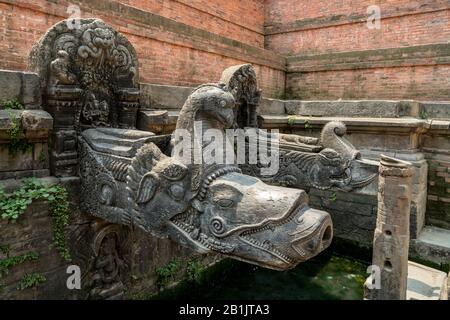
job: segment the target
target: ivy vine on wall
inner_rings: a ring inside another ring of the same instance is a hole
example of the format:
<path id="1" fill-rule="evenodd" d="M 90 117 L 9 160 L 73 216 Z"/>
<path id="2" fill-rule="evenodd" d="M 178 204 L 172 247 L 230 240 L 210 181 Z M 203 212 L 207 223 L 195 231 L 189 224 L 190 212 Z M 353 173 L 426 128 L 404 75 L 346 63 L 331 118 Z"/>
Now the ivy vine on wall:
<path id="1" fill-rule="evenodd" d="M 23 110 L 24 106 L 16 100 L 7 100 L 3 105 L 3 109 L 6 110 L 11 121 L 11 128 L 8 129 L 9 139 L 8 150 L 10 155 L 14 156 L 21 152 L 28 152 L 32 150 L 33 144 L 28 142 L 26 138 L 20 123 L 20 119 L 16 117 L 15 113 L 11 110 Z"/>
<path id="2" fill-rule="evenodd" d="M 67 191 L 63 186 L 57 185 L 51 186 L 45 185 L 35 178 L 28 178 L 23 180 L 22 187 L 9 196 L 6 196 L 2 188 L 0 188 L 0 210 L 2 219 L 14 222 L 20 217 L 34 200 L 47 200 L 49 203 L 49 210 L 53 220 L 53 239 L 55 246 L 62 258 L 69 262 L 71 258 L 65 235 L 65 229 L 69 222 L 69 204 Z"/>

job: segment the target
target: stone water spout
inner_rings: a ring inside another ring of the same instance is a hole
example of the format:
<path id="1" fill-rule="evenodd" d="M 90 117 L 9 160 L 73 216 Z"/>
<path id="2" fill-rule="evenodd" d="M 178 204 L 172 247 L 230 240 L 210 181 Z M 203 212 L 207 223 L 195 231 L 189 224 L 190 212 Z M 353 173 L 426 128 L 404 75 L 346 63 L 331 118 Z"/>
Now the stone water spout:
<path id="1" fill-rule="evenodd" d="M 85 194 L 86 211 L 112 222 L 134 225 L 155 236 L 167 237 L 200 253 L 217 252 L 233 258 L 276 270 L 289 269 L 321 252 L 330 245 L 333 235 L 331 218 L 328 213 L 310 208 L 306 191 L 268 185 L 257 178 L 242 174 L 236 165 L 186 163 L 177 155 L 169 156 L 169 149 L 164 154 L 158 146 L 158 137 L 146 132 L 106 128 L 84 130 L 80 141 L 82 148 L 81 169 Z M 187 100 L 181 111 L 177 127 L 192 132 L 195 121 L 200 121 L 203 128 L 225 129 L 233 125 L 234 97 L 223 85 L 207 84 L 196 89 Z M 179 137 L 174 133 L 172 148 L 177 145 Z M 200 138 L 194 142 L 202 144 L 204 137 Z"/>

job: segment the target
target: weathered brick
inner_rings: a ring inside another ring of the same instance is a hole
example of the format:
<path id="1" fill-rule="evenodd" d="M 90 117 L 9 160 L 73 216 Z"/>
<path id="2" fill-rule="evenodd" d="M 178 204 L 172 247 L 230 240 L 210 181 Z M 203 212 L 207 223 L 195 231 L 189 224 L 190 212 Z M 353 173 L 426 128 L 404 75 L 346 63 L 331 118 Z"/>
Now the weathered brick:
<path id="1" fill-rule="evenodd" d="M 27 65 L 27 58 L 33 44 L 55 23 L 69 16 L 67 9 L 69 4 L 80 4 L 82 17 L 99 17 L 127 36 L 136 49 L 140 63 L 140 82 L 175 85 L 194 86 L 202 83 L 216 81 L 220 78 L 221 71 L 232 65 L 249 62 L 254 64 L 260 83 L 265 95 L 275 97 L 284 95 L 284 59 L 262 48 L 264 40 L 263 30 L 264 18 L 264 7 L 262 2 L 257 0 L 242 1 L 234 0 L 225 2 L 216 0 L 212 1 L 197 0 L 193 1 L 139 1 L 131 0 L 94 2 L 86 0 L 53 2 L 41 0 L 28 1 L 18 0 L 0 6 L 0 68 L 11 70 L 24 70 Z M 273 67 L 274 62 L 278 67 Z"/>

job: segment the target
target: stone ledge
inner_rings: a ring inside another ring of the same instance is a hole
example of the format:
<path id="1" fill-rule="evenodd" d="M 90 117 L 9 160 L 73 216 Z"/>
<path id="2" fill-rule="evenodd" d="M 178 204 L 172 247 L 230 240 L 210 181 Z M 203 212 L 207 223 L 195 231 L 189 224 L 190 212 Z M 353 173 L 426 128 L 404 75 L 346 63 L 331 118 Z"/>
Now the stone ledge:
<path id="1" fill-rule="evenodd" d="M 348 70 L 407 66 L 424 65 L 445 65 L 450 63 L 450 43 L 441 43 L 437 44 L 422 45 L 399 48 L 374 49 L 368 50 L 331 53 L 298 55 L 287 57 L 287 73 L 310 72 L 327 71 Z"/>
<path id="2" fill-rule="evenodd" d="M 412 241 L 412 256 L 423 260 L 432 262 L 443 267 L 447 266 L 447 269 L 450 265 L 450 231 L 446 229 L 430 226 L 425 226 L 422 231 L 418 238 Z"/>
<path id="3" fill-rule="evenodd" d="M 402 101 L 396 100 L 343 100 L 339 101 L 333 100 L 320 100 L 316 101 L 296 100 L 287 100 L 284 101 L 286 113 L 289 115 L 310 116 L 343 116 L 381 118 L 396 118 L 406 116 L 419 116 L 419 111 L 420 103 L 413 100 L 406 100 Z"/>
<path id="4" fill-rule="evenodd" d="M 321 117 L 326 116 L 358 117 L 389 118 L 411 117 L 438 120 L 450 120 L 450 101 L 446 102 L 406 100 L 285 100 L 262 97 L 259 114 L 270 115 L 281 115 L 285 114 L 292 115 Z M 162 110 L 173 111 L 180 110 L 187 98 L 194 88 L 194 87 L 163 85 L 148 83 L 141 83 L 140 88 L 141 94 L 140 98 L 141 106 L 141 110 Z M 433 121 L 433 126 L 437 129 L 438 124 L 441 129 L 445 129 L 445 122 L 440 123 Z"/>
<path id="5" fill-rule="evenodd" d="M 12 128 L 13 124 L 13 117 L 20 121 L 21 128 L 26 131 L 37 131 L 41 130 L 48 131 L 52 130 L 53 126 L 53 119 L 51 115 L 43 110 L 0 110 L 0 131 L 6 131 Z"/>
<path id="6" fill-rule="evenodd" d="M 312 125 L 322 126 L 331 121 L 343 121 L 347 126 L 360 127 L 381 127 L 404 128 L 429 128 L 429 121 L 413 118 L 378 118 L 362 117 L 358 118 L 350 117 L 315 117 L 299 116 L 277 115 L 260 115 L 264 125 L 268 125 L 272 126 L 276 125 L 293 127 L 298 126 L 303 126 L 307 124 Z"/>

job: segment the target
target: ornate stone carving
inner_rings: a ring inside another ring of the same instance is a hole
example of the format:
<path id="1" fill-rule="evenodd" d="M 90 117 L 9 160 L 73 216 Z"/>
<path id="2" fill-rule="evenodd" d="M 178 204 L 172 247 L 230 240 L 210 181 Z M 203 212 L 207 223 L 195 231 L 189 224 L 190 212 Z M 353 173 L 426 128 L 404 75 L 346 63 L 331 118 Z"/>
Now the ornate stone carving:
<path id="1" fill-rule="evenodd" d="M 115 300 L 123 298 L 125 288 L 122 275 L 125 274 L 128 267 L 124 258 L 128 255 L 123 250 L 123 243 L 127 241 L 121 229 L 115 225 L 107 225 L 100 230 L 96 235 L 93 246 L 95 257 L 90 285 L 89 299 Z"/>
<path id="2" fill-rule="evenodd" d="M 345 153 L 335 150 L 342 146 L 352 146 L 347 141 L 337 134 L 333 128 L 344 130 L 346 126 L 340 122 L 329 122 L 323 131 L 321 141 L 314 138 L 280 134 L 279 139 L 279 169 L 277 173 L 271 176 L 265 176 L 261 175 L 261 170 L 264 166 L 259 163 L 255 165 L 245 164 L 241 166 L 245 173 L 259 177 L 268 183 L 285 185 L 290 187 L 305 188 L 313 187 L 322 190 L 333 188 L 339 189 L 345 191 L 349 191 L 366 186 L 376 179 L 377 165 L 367 160 L 359 159 L 359 153 L 355 148 L 344 149 Z M 325 139 L 328 147 L 324 148 L 322 139 Z M 251 149 L 248 146 L 247 152 Z"/>
<path id="3" fill-rule="evenodd" d="M 221 164 L 197 164 L 185 163 L 178 153 L 168 157 L 172 149 L 160 148 L 155 144 L 157 137 L 139 131 L 102 128 L 83 131 L 81 142 L 83 146 L 81 165 L 81 176 L 85 190 L 82 196 L 86 211 L 111 222 L 137 226 L 150 234 L 161 237 L 167 237 L 200 253 L 215 251 L 243 261 L 278 270 L 288 269 L 324 250 L 330 244 L 332 237 L 332 224 L 330 216 L 325 212 L 309 208 L 306 192 L 300 190 L 267 185 L 257 178 L 242 174 L 237 166 Z M 196 120 L 200 122 L 203 129 L 212 128 L 222 131 L 234 124 L 234 97 L 224 85 L 208 84 L 196 89 L 187 100 L 180 113 L 177 128 L 193 133 Z M 205 143 L 204 137 L 194 135 L 190 142 L 203 148 Z M 172 144 L 174 150 L 181 137 L 174 134 Z"/>
<path id="4" fill-rule="evenodd" d="M 130 228 L 116 224 L 112 224 L 104 220 L 93 217 L 86 217 L 71 227 L 71 241 L 76 244 L 76 250 L 72 250 L 73 256 L 73 263 L 79 266 L 81 271 L 82 292 L 77 293 L 78 298 L 91 299 L 123 299 L 124 289 L 129 280 L 127 276 L 131 267 L 131 252 L 132 244 Z"/>
<path id="5" fill-rule="evenodd" d="M 230 67 L 224 70 L 221 77 L 220 82 L 225 83 L 233 95 L 236 103 L 235 114 L 235 122 L 237 127 L 257 127 L 257 107 L 259 106 L 261 98 L 261 90 L 258 88 L 257 83 L 256 74 L 251 64 L 244 64 Z"/>
<path id="6" fill-rule="evenodd" d="M 125 37 L 100 20 L 96 19 L 80 19 L 80 28 L 76 28 L 65 20 L 58 23 L 51 28 L 47 32 L 32 49 L 29 60 L 29 69 L 39 74 L 44 96 L 44 107 L 55 117 L 55 132 L 75 130 L 78 132 L 91 127 L 111 127 L 134 128 L 136 124 L 136 115 L 139 107 L 138 66 L 135 50 Z M 70 171 L 58 165 L 52 169 L 55 175 L 75 175 L 77 170 L 75 165 Z M 58 163 L 63 155 L 55 153 L 53 163 Z M 76 147 L 72 151 L 75 162 L 77 158 Z"/>
<path id="7" fill-rule="evenodd" d="M 344 123 L 334 121 L 325 125 L 322 131 L 320 139 L 290 134 L 279 134 L 276 138 L 279 144 L 280 167 L 277 173 L 271 176 L 263 176 L 260 169 L 264 167 L 261 163 L 240 165 L 245 174 L 256 176 L 271 184 L 277 184 L 306 189 L 312 187 L 323 190 L 334 188 L 349 191 L 367 186 L 376 179 L 378 167 L 375 163 L 362 159 L 359 152 L 350 142 L 345 139 L 346 127 Z M 236 114 L 234 127 L 257 127 L 257 111 L 261 97 L 261 91 L 258 89 L 255 72 L 250 64 L 229 67 L 223 72 L 221 80 L 230 90 L 237 102 L 235 114 Z M 250 147 L 248 145 L 247 150 L 247 160 Z"/>

